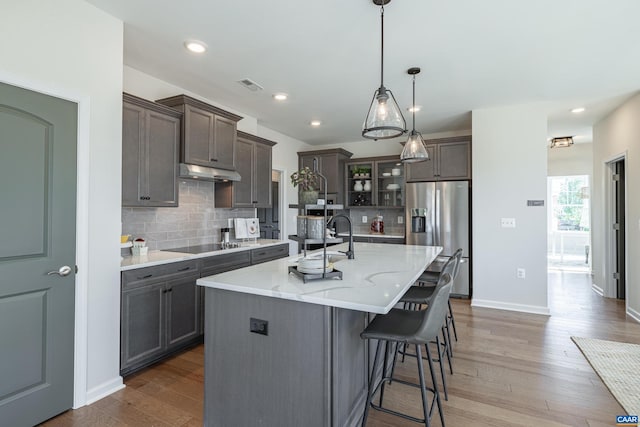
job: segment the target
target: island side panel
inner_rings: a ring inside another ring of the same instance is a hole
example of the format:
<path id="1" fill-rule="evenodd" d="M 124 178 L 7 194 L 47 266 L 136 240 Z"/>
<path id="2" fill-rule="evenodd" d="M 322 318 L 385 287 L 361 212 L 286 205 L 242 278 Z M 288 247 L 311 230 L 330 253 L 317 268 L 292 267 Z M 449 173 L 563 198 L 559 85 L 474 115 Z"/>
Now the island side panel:
<path id="1" fill-rule="evenodd" d="M 325 306 L 209 288 L 206 288 L 205 327 L 205 426 L 212 426 L 331 426 L 331 308 Z M 250 332 L 250 317 L 268 321 L 268 336 Z"/>
<path id="2" fill-rule="evenodd" d="M 360 334 L 368 324 L 368 313 L 358 311 L 336 308 L 332 309 L 333 383 L 334 426 L 360 426 L 367 396 L 368 386 L 369 359 L 366 342 L 360 338 Z"/>

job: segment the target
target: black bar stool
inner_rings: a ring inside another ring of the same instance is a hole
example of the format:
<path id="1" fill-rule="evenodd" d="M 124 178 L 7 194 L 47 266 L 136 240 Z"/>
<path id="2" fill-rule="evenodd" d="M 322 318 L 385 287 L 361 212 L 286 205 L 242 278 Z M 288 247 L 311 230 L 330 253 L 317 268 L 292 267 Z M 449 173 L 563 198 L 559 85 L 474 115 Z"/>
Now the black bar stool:
<path id="1" fill-rule="evenodd" d="M 410 302 L 416 304 L 427 304 L 434 287 L 436 285 L 441 274 L 446 273 L 450 274 L 454 281 L 458 274 L 463 251 L 460 247 L 444 264 L 440 272 L 432 271 L 426 271 L 421 275 L 417 281 L 424 286 L 412 286 L 403 297 L 414 301 L 406 301 L 402 298 L 400 302 Z M 451 326 L 456 341 L 458 340 L 454 317 L 450 301 L 448 301 L 448 311 L 446 326 L 447 333 L 450 342 L 449 326 Z M 449 345 L 449 356 L 453 356 L 451 344 Z M 453 266 L 450 265 L 454 258 L 456 260 Z M 424 300 L 426 302 L 418 302 Z"/>
<path id="2" fill-rule="evenodd" d="M 426 310 L 420 311 L 393 309 L 388 314 L 376 316 L 373 320 L 361 334 L 362 339 L 377 339 L 378 343 L 370 377 L 367 400 L 362 421 L 362 427 L 366 425 L 369 407 L 430 426 L 430 421 L 435 405 L 437 405 L 442 427 L 446 426 L 439 393 L 436 386 L 437 382 L 432 360 L 431 352 L 427 344 L 432 341 L 439 341 L 439 334 L 443 323 L 446 319 L 447 303 L 451 288 L 451 275 L 443 274 L 442 280 L 444 284 L 436 287 L 430 305 Z M 384 383 L 393 381 L 411 386 L 420 388 L 423 407 L 423 419 L 418 418 L 383 407 Z M 387 375 L 388 366 L 387 361 L 390 343 L 407 345 L 414 344 L 416 349 L 419 379 L 419 384 L 393 378 L 393 370 Z M 425 383 L 422 353 L 421 348 L 424 344 L 426 351 L 426 360 L 428 361 L 433 387 L 427 387 Z M 384 361 L 380 381 L 376 384 L 376 376 L 382 345 L 386 342 Z M 380 389 L 380 398 L 379 405 L 373 404 L 373 397 Z M 427 398 L 427 390 L 433 394 L 430 405 Z"/>
<path id="3" fill-rule="evenodd" d="M 405 303 L 405 308 L 408 307 L 414 310 L 421 310 L 423 305 L 429 305 L 438 289 L 443 286 L 452 282 L 452 274 L 454 270 L 457 259 L 452 256 L 446 263 L 435 287 L 428 287 L 412 286 L 403 296 L 399 301 Z M 446 319 L 447 315 L 445 309 L 445 318 L 441 327 L 443 338 L 443 343 L 441 343 L 437 335 L 435 342 L 437 350 L 437 358 L 432 359 L 439 363 L 445 400 L 448 400 L 448 394 L 446 378 L 444 367 L 443 351 L 447 358 L 450 372 L 453 374 L 451 355 L 451 346 L 450 337 L 448 332 Z M 418 354 L 412 354 L 408 352 L 406 346 L 403 346 L 402 350 L 397 349 L 394 358 L 394 370 L 398 351 L 402 353 L 402 363 L 405 359 L 405 356 L 418 357 Z"/>

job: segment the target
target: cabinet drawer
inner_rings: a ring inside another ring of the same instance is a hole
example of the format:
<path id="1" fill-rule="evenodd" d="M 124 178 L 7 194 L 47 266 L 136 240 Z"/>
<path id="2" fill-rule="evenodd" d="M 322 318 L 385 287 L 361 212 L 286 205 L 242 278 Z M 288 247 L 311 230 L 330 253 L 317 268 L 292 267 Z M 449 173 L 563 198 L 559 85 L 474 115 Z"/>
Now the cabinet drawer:
<path id="1" fill-rule="evenodd" d="M 202 259 L 201 277 L 204 277 L 248 266 L 251 264 L 251 256 L 249 251 L 242 251 L 233 253 L 214 256 Z"/>
<path id="2" fill-rule="evenodd" d="M 257 249 L 253 249 L 251 252 L 251 263 L 256 264 L 265 262 L 288 256 L 289 250 L 289 244 L 283 244 L 281 245 Z"/>
<path id="3" fill-rule="evenodd" d="M 153 282 L 170 278 L 176 275 L 183 275 L 196 272 L 198 271 L 198 264 L 197 260 L 186 261 L 166 264 L 157 266 L 147 267 L 122 272 L 122 290 L 134 288 Z"/>

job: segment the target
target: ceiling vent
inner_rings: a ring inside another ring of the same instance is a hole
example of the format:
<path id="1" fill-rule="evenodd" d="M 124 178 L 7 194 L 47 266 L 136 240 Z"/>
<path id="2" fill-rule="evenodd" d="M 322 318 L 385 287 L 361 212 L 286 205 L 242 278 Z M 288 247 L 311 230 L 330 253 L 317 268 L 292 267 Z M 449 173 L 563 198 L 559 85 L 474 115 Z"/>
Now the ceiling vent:
<path id="1" fill-rule="evenodd" d="M 258 84 L 250 79 L 247 78 L 245 79 L 240 80 L 237 82 L 249 90 L 255 92 L 261 90 L 263 90 L 263 87 Z"/>
<path id="2" fill-rule="evenodd" d="M 573 137 L 569 136 L 565 136 L 567 137 L 557 137 L 552 139 L 551 141 L 550 148 L 564 148 L 569 147 L 574 144 L 573 140 Z"/>

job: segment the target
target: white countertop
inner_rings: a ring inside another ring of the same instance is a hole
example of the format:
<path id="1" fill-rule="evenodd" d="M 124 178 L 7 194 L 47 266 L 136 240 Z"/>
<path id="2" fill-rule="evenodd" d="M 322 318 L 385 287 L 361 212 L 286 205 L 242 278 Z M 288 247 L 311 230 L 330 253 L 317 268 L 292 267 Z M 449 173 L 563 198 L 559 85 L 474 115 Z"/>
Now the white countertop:
<path id="1" fill-rule="evenodd" d="M 288 244 L 288 241 L 268 239 L 258 239 L 256 243 L 245 243 L 242 247 L 214 251 L 197 254 L 184 253 L 180 252 L 160 251 L 150 251 L 146 256 L 126 256 L 121 261 L 121 271 L 131 270 L 137 268 L 153 266 L 170 263 L 219 255 L 249 250 L 261 247 L 273 246 L 281 244 Z"/>
<path id="2" fill-rule="evenodd" d="M 405 245 L 396 245 L 355 242 L 354 247 L 355 259 L 349 261 L 344 255 L 337 256 L 334 262 L 335 268 L 343 272 L 343 279 L 332 279 L 304 282 L 294 274 L 289 274 L 288 269 L 300 256 L 289 257 L 199 279 L 197 285 L 251 294 L 299 301 L 367 312 L 383 314 L 388 312 L 442 250 L 442 247 Z M 330 252 L 347 249 L 348 243 L 332 246 Z"/>

